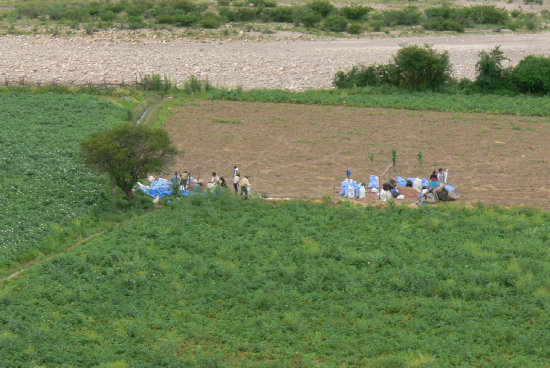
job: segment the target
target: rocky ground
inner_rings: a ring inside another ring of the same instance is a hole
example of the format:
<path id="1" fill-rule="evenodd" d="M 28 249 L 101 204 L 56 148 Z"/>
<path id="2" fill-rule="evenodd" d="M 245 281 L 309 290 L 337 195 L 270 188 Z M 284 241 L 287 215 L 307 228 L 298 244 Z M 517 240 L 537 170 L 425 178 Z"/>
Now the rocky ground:
<path id="1" fill-rule="evenodd" d="M 280 88 L 294 90 L 330 87 L 335 73 L 340 70 L 345 70 L 358 63 L 386 63 L 402 44 L 432 44 L 436 49 L 449 51 L 455 77 L 474 78 L 478 52 L 500 46 L 512 63 L 516 63 L 525 56 L 531 54 L 550 56 L 550 32 L 531 34 L 503 33 L 409 37 L 381 37 L 350 39 L 329 39 L 305 40 L 301 37 L 273 35 L 269 41 L 240 40 L 200 41 L 157 35 L 146 36 L 124 33 L 106 32 L 90 36 L 67 37 L 37 36 L 15 36 L 9 35 L 0 37 L 0 84 L 19 81 L 48 83 L 55 81 L 62 83 L 115 83 L 136 81 L 146 74 L 161 74 L 180 84 L 192 75 L 209 80 L 214 86 L 253 88 Z"/>

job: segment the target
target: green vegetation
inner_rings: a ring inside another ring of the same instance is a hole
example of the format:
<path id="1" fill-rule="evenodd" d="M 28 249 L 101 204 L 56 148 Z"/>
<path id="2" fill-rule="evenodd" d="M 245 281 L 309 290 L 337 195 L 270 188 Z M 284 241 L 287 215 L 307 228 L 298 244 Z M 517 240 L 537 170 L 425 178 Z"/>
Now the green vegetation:
<path id="1" fill-rule="evenodd" d="M 0 137 L 0 200 L 3 214 L 0 218 L 0 268 L 14 262 L 32 258 L 36 252 L 36 246 L 45 235 L 67 220 L 84 214 L 101 205 L 104 197 L 104 180 L 87 169 L 78 157 L 79 141 L 91 132 L 104 129 L 125 118 L 125 110 L 114 104 L 88 95 L 74 94 L 56 94 L 50 93 L 38 94 L 0 91 L 0 120 L 2 124 L 2 133 Z"/>
<path id="2" fill-rule="evenodd" d="M 140 125 L 130 122 L 104 131 L 92 133 L 86 140 L 81 143 L 81 148 L 85 162 L 89 165 L 107 173 L 114 182 L 116 186 L 122 190 L 129 199 L 133 202 L 133 195 L 132 190 L 139 179 L 144 178 L 151 172 L 160 172 L 169 159 L 177 153 L 177 149 L 171 144 L 169 134 L 158 126 Z"/>
<path id="3" fill-rule="evenodd" d="M 271 204 L 257 200 L 243 201 L 227 195 L 209 197 L 196 196 L 174 201 L 167 207 L 135 219 L 0 285 L 0 355 L 6 367 L 31 363 L 39 367 L 64 365 L 116 367 L 157 366 L 169 367 L 240 366 L 362 366 L 382 367 L 407 366 L 545 367 L 548 358 L 550 309 L 549 213 L 530 209 L 468 208 L 449 206 L 412 209 L 395 205 L 384 209 L 346 205 L 332 206 L 299 201 Z"/>
<path id="4" fill-rule="evenodd" d="M 508 94 L 527 93 L 550 94 L 550 58 L 539 56 L 530 55 L 521 60 L 516 67 L 504 68 L 503 63 L 507 59 L 499 46 L 490 51 L 482 51 L 478 54 L 480 58 L 476 65 L 477 77 L 475 81 L 464 78 L 458 81 L 450 76 L 451 66 L 447 52 L 439 53 L 427 45 L 423 48 L 415 45 L 402 47 L 394 57 L 394 63 L 367 66 L 358 65 L 345 72 L 341 71 L 337 72 L 333 81 L 335 87 L 343 89 L 356 87 L 377 86 L 393 86 L 411 90 L 457 90 L 467 93 L 495 93 Z"/>
<path id="5" fill-rule="evenodd" d="M 292 92 L 284 90 L 246 90 L 239 89 L 231 90 L 219 89 L 210 92 L 209 98 L 242 101 L 282 102 L 288 103 L 357 106 L 396 108 L 419 110 L 429 110 L 455 112 L 475 112 L 495 114 L 523 115 L 528 116 L 550 116 L 550 96 L 535 97 L 526 95 L 511 96 L 474 93 L 469 94 L 458 92 L 451 93 L 423 91 L 410 91 L 396 88 L 376 87 L 367 87 L 338 90 L 310 90 L 303 92 Z"/>
<path id="6" fill-rule="evenodd" d="M 216 29 L 226 24 L 276 23 L 316 30 L 357 33 L 364 29 L 378 31 L 403 26 L 412 27 L 421 25 L 426 29 L 441 31 L 448 30 L 462 32 L 467 28 L 492 26 L 502 28 L 535 30 L 541 21 L 541 17 L 517 11 L 511 13 L 504 9 L 489 5 L 478 5 L 457 8 L 444 6 L 423 9 L 412 6 L 396 9 L 376 10 L 369 6 L 357 5 L 348 5 L 337 7 L 327 0 L 313 0 L 304 4 L 279 6 L 274 0 L 235 1 L 221 0 L 214 3 L 186 0 L 124 0 L 114 1 L 102 0 L 91 2 L 84 1 L 70 2 L 59 0 L 51 0 L 46 3 L 39 1 L 27 1 L 9 2 L 5 8 L 0 11 L 0 19 L 9 30 L 13 31 L 18 24 L 26 24 L 30 21 L 43 26 L 59 25 L 74 29 L 81 28 L 92 34 L 95 30 L 113 28 L 126 29 L 188 27 Z M 354 25 L 348 30 L 350 21 Z"/>

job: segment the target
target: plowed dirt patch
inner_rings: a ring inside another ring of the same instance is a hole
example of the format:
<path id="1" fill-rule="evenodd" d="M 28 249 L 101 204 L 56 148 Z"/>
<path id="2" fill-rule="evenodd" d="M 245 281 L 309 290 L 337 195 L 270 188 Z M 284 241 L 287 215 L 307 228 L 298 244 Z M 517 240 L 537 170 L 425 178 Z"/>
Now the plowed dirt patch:
<path id="1" fill-rule="evenodd" d="M 550 120 L 546 118 L 401 110 L 371 108 L 220 101 L 193 101 L 173 109 L 173 114 L 165 126 L 175 143 L 185 154 L 179 155 L 170 171 L 181 171 L 199 165 L 201 179 L 209 179 L 213 170 L 230 181 L 233 165 L 238 164 L 242 174 L 249 176 L 255 192 L 275 197 L 318 198 L 326 194 L 333 195 L 338 189 L 348 167 L 352 170 L 352 177 L 359 181 L 367 181 L 370 174 L 380 175 L 392 163 L 391 152 L 394 147 L 397 152 L 397 171 L 384 175 L 383 180 L 400 175 L 404 177 L 428 177 L 432 170 L 442 167 L 449 168 L 449 183 L 455 186 L 463 201 L 478 201 L 508 205 L 528 205 L 550 208 Z M 422 151 L 422 166 L 418 157 Z"/>

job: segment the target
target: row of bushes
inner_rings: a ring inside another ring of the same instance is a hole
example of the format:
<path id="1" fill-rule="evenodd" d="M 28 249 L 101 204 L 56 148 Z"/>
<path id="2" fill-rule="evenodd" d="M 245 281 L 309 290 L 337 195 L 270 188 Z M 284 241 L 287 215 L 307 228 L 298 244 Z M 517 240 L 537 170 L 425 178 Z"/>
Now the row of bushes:
<path id="1" fill-rule="evenodd" d="M 393 62 L 387 64 L 366 66 L 360 65 L 352 67 L 348 72 L 340 71 L 336 73 L 333 83 L 336 88 L 349 88 L 373 86 L 391 86 L 417 90 L 441 90 L 447 88 L 457 88 L 466 92 L 490 92 L 550 94 L 550 58 L 530 55 L 521 60 L 515 67 L 504 67 L 503 63 L 506 59 L 498 46 L 489 52 L 483 51 L 479 54 L 480 58 L 476 65 L 477 77 L 474 81 L 465 78 L 459 81 L 451 77 L 451 66 L 447 51 L 440 53 L 427 44 L 423 47 L 413 45 L 401 48 L 394 57 Z"/>
<path id="2" fill-rule="evenodd" d="M 68 5 L 58 3 L 45 5 L 41 2 L 26 3 L 11 10 L 0 13 L 0 17 L 15 19 L 27 18 L 60 21 L 74 26 L 89 21 L 122 28 L 142 28 L 156 24 L 183 27 L 199 25 L 205 28 L 217 28 L 222 24 L 230 22 L 271 22 L 288 23 L 309 28 L 320 28 L 327 31 L 338 32 L 361 33 L 366 27 L 378 31 L 385 27 L 422 25 L 425 29 L 461 31 L 466 27 L 489 24 L 514 29 L 524 27 L 535 28 L 537 20 L 533 14 L 525 14 L 517 11 L 510 13 L 506 10 L 490 5 L 483 5 L 459 8 L 443 7 L 428 8 L 423 11 L 411 6 L 398 10 L 391 10 L 376 11 L 368 6 L 353 5 L 337 8 L 327 0 L 315 0 L 303 6 L 279 6 L 272 0 L 235 1 L 225 0 L 218 0 L 217 7 L 210 7 L 207 3 L 188 0 L 121 0 L 113 2 L 102 0 L 98 2 L 85 2 Z"/>

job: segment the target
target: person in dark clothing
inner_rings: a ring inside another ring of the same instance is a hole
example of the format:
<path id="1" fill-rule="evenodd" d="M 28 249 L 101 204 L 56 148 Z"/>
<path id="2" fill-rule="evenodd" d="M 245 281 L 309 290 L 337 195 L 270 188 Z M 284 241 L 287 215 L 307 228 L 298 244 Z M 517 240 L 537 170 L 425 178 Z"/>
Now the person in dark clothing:
<path id="1" fill-rule="evenodd" d="M 227 188 L 227 184 L 225 179 L 226 178 L 222 177 L 220 179 L 220 186 L 223 188 Z"/>

